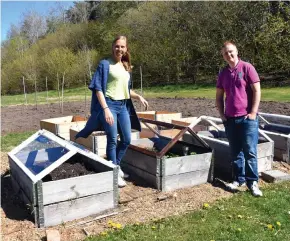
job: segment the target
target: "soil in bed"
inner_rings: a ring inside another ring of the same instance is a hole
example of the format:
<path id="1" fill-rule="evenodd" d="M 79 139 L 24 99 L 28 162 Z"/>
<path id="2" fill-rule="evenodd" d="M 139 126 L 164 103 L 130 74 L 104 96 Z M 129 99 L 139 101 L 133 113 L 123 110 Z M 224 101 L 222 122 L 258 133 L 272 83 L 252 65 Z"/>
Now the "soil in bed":
<path id="1" fill-rule="evenodd" d="M 78 158 L 78 160 L 74 159 L 70 159 L 61 165 L 43 178 L 43 182 L 46 182 L 59 180 L 64 179 L 81 176 L 98 173 L 98 172 L 89 166 L 89 164 Z"/>

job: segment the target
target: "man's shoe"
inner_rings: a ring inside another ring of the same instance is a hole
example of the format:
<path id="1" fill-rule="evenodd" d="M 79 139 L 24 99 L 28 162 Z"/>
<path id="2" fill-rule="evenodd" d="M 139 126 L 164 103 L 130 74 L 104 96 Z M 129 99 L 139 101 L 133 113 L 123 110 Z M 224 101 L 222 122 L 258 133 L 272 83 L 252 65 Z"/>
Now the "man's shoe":
<path id="1" fill-rule="evenodd" d="M 258 197 L 259 197 L 263 196 L 262 191 L 259 189 L 257 181 L 254 181 L 249 187 L 250 190 L 253 196 Z"/>
<path id="2" fill-rule="evenodd" d="M 235 181 L 234 182 L 227 184 L 226 187 L 231 191 L 238 191 L 240 187 L 242 187 L 246 185 L 245 183 L 241 183 L 241 185 L 239 182 Z"/>
<path id="3" fill-rule="evenodd" d="M 120 177 L 121 177 L 125 179 L 129 177 L 129 175 L 128 174 L 123 172 L 120 166 L 119 167 L 119 173 Z"/>

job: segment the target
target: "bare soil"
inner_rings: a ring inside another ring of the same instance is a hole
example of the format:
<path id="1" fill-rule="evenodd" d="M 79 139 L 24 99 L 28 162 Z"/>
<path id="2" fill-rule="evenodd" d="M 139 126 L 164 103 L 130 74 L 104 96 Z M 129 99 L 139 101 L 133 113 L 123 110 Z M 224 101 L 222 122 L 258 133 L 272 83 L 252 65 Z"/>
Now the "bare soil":
<path id="1" fill-rule="evenodd" d="M 34 106 L 21 106 L 3 107 L 1 108 L 2 122 L 2 135 L 12 132 L 21 132 L 37 130 L 40 128 L 40 120 L 71 115 L 75 115 L 88 116 L 88 108 L 85 109 L 85 102 L 69 102 L 64 104 L 64 112 L 60 113 L 59 104 L 41 105 L 36 110 Z M 211 99 L 199 98 L 178 98 L 174 99 L 164 98 L 157 98 L 153 99 L 148 99 L 150 105 L 149 110 L 163 111 L 162 110 L 177 112 L 181 112 L 183 117 L 197 116 L 206 115 L 218 117 L 218 113 L 215 106 L 215 101 Z M 261 102 L 260 109 L 261 112 L 266 112 L 279 114 L 290 115 L 290 102 L 282 103 L 270 101 L 271 102 Z M 140 104 L 135 102 L 135 107 L 137 111 L 141 111 L 141 108 Z"/>
<path id="2" fill-rule="evenodd" d="M 67 161 L 57 168 L 55 169 L 42 179 L 42 181 L 46 182 L 48 181 L 52 181 L 70 178 L 75 177 L 92 174 L 93 174 L 97 173 L 94 171 L 89 167 L 81 160 L 70 160 L 68 161 Z"/>
<path id="3" fill-rule="evenodd" d="M 120 203 L 117 209 L 108 212 L 117 212 L 117 214 L 111 217 L 101 219 L 96 221 L 92 221 L 97 215 L 88 217 L 49 228 L 58 230 L 61 235 L 61 240 L 69 241 L 78 240 L 82 240 L 88 235 L 93 235 L 111 229 L 108 224 L 109 220 L 122 225 L 142 223 L 171 216 L 184 214 L 201 208 L 205 202 L 210 204 L 219 199 L 231 197 L 233 194 L 226 191 L 222 185 L 203 184 L 194 187 L 177 190 L 173 192 L 161 193 L 154 189 L 135 181 L 128 180 L 128 185 L 124 188 L 120 189 Z M 33 222 L 32 216 L 28 209 L 22 202 L 17 194 L 13 192 L 9 172 L 9 167 L 7 153 L 1 152 L 1 237 L 0 239 L 4 241 L 20 240 L 24 241 L 45 240 L 45 228 L 36 228 Z M 13 132 L 38 131 L 40 120 L 45 119 L 70 115 L 78 115 L 87 116 L 84 103 L 76 102 L 64 103 L 64 113 L 60 113 L 58 104 L 55 104 L 39 106 L 37 111 L 32 105 L 27 107 L 23 106 L 2 107 L 2 135 Z M 218 116 L 218 114 L 213 100 L 201 98 L 189 99 L 178 98 L 174 99 L 162 98 L 149 99 L 150 110 L 162 110 L 182 112 L 183 117 L 205 115 Z M 266 102 L 262 102 L 260 111 L 287 115 L 290 115 L 290 103 Z M 274 161 L 274 168 L 290 173 L 290 165 L 280 162 Z M 141 110 L 140 104 L 135 103 L 137 112 Z M 269 185 L 261 180 L 260 180 L 261 187 Z M 164 195 L 168 197 L 161 201 L 160 196 L 164 197 Z M 86 221 L 86 224 L 80 224 L 81 221 Z"/>

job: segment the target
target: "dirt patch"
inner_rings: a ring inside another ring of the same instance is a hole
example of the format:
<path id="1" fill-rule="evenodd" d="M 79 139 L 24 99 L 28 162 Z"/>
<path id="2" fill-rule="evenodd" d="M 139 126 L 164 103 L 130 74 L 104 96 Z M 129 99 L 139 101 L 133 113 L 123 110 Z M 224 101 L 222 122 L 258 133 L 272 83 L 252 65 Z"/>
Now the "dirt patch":
<path id="1" fill-rule="evenodd" d="M 89 111 L 84 102 L 71 102 L 67 103 L 64 103 L 64 112 L 61 114 L 58 104 L 43 105 L 39 106 L 37 111 L 33 106 L 21 106 L 3 107 L 1 108 L 2 122 L 2 136 L 10 132 L 21 132 L 37 130 L 40 128 L 40 120 L 45 119 L 58 117 L 72 115 L 79 115 L 84 117 L 88 115 Z M 211 99 L 199 98 L 177 98 L 173 99 L 165 98 L 155 98 L 153 99 L 148 99 L 150 105 L 149 110 L 154 110 L 158 111 L 165 110 L 175 112 L 181 112 L 183 117 L 199 116 L 206 115 L 218 117 L 218 113 L 215 106 L 215 101 Z M 262 101 L 260 105 L 260 112 L 266 112 L 286 115 L 290 115 L 290 103 L 268 102 L 264 102 Z M 142 111 L 139 103 L 135 102 L 136 111 Z"/>
<path id="2" fill-rule="evenodd" d="M 93 174 L 98 173 L 94 171 L 81 160 L 68 160 L 60 166 L 52 171 L 50 174 L 46 175 L 43 179 L 44 182 L 51 181 L 59 180 L 64 179 L 81 176 L 91 174 Z"/>

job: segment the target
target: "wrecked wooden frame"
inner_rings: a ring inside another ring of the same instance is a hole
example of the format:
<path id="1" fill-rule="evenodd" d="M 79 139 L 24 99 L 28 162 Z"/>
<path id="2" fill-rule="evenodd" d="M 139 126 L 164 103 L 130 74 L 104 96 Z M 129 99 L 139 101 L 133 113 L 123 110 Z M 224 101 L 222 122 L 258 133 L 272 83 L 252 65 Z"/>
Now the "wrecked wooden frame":
<path id="1" fill-rule="evenodd" d="M 139 120 L 158 136 L 162 136 L 159 132 L 153 129 L 148 123 L 163 127 L 175 129 L 179 129 L 180 131 L 160 152 L 156 153 L 146 150 L 146 152 L 150 155 L 152 155 L 160 157 L 164 156 L 165 154 L 185 133 L 188 132 L 201 144 L 201 146 L 207 148 L 205 149 L 210 149 L 209 145 L 204 141 L 198 137 L 196 133 L 192 130 L 191 126 L 189 126 L 185 127 L 180 125 L 163 122 L 152 120 L 151 119 L 139 118 Z M 145 151 L 141 148 L 138 150 L 142 152 Z"/>

